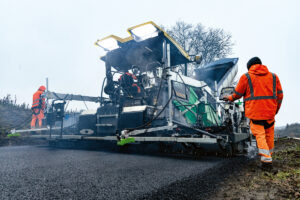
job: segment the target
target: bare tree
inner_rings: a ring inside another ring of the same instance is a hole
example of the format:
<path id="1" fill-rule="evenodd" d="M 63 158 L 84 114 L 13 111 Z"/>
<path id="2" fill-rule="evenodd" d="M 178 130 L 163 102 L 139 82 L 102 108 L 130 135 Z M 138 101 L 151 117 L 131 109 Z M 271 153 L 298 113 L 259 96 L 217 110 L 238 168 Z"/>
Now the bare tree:
<path id="1" fill-rule="evenodd" d="M 231 34 L 227 33 L 222 29 L 218 28 L 207 28 L 203 26 L 203 25 L 199 23 L 195 25 L 187 23 L 183 21 L 177 21 L 174 25 L 169 28 L 165 28 L 166 32 L 176 40 L 184 49 L 189 55 L 197 55 L 201 54 L 203 59 L 201 66 L 202 66 L 217 59 L 223 58 L 231 54 L 233 45 L 232 38 Z"/>

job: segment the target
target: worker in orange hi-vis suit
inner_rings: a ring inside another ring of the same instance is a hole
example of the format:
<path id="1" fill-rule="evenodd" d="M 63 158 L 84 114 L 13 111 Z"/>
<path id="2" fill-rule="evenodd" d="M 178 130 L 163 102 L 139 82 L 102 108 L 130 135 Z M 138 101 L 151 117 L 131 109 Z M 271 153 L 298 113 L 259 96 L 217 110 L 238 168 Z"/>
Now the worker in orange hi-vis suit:
<path id="1" fill-rule="evenodd" d="M 244 97 L 245 107 L 245 116 L 250 119 L 250 128 L 252 133 L 256 138 L 257 145 L 261 159 L 261 167 L 266 170 L 272 169 L 272 154 L 274 150 L 274 132 L 275 116 L 278 112 L 281 106 L 283 98 L 283 93 L 280 81 L 277 75 L 273 73 L 269 72 L 268 68 L 264 65 L 258 57 L 254 57 L 247 62 L 248 73 L 242 75 L 237 85 L 233 94 L 224 98 L 230 101 L 233 101 L 242 97 Z"/>
<path id="2" fill-rule="evenodd" d="M 131 93 L 136 94 L 141 93 L 141 89 L 138 85 L 138 84 L 135 83 L 134 80 L 137 80 L 136 76 L 135 76 L 127 71 L 127 72 L 121 75 L 118 80 L 119 80 L 119 81 L 121 85 L 126 91 L 128 94 L 128 91 L 131 95 Z"/>
<path id="3" fill-rule="evenodd" d="M 45 98 L 43 96 L 44 91 L 45 93 L 46 87 L 44 86 L 40 86 L 38 90 L 38 91 L 35 92 L 33 96 L 32 111 L 33 114 L 32 115 L 31 128 L 35 128 L 36 122 L 38 120 L 39 127 L 42 127 L 42 120 L 44 117 L 45 102 Z"/>

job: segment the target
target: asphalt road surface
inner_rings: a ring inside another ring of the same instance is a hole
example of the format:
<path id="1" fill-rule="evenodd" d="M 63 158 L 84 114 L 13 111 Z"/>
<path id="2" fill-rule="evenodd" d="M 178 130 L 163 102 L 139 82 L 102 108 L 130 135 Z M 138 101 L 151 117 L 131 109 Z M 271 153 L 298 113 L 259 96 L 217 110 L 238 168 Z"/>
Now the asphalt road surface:
<path id="1" fill-rule="evenodd" d="M 188 159 L 183 157 L 155 156 L 114 152 L 65 149 L 56 149 L 43 146 L 16 146 L 14 147 L 0 147 L 0 199 L 97 199 L 128 199 L 149 198 L 146 194 L 152 194 L 175 183 L 188 177 L 193 177 L 225 162 L 225 158 L 215 157 L 205 157 L 198 159 Z"/>

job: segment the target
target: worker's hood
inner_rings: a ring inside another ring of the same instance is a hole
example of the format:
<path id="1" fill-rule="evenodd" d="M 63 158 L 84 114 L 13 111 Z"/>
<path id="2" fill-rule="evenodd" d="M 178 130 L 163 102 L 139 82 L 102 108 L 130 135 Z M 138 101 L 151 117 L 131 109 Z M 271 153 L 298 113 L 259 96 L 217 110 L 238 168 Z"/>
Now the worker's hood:
<path id="1" fill-rule="evenodd" d="M 252 66 L 251 67 L 249 71 L 250 74 L 261 75 L 263 76 L 264 75 L 268 74 L 269 72 L 268 68 L 264 65 L 260 64 L 256 64 Z"/>
<path id="2" fill-rule="evenodd" d="M 44 91 L 43 92 L 47 89 L 46 88 L 45 86 L 40 86 L 38 90 L 40 91 Z"/>

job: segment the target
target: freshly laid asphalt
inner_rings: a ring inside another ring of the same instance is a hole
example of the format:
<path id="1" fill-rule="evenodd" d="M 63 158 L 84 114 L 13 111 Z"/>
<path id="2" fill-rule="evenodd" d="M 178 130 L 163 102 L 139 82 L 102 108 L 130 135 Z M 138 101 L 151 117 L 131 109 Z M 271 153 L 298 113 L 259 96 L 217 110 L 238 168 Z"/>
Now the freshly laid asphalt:
<path id="1" fill-rule="evenodd" d="M 196 159 L 181 157 L 157 156 L 96 150 L 92 151 L 86 150 L 62 149 L 57 149 L 44 146 L 16 146 L 12 147 L 0 147 L 0 199 L 91 199 L 139 199 L 137 198 L 151 199 L 152 193 L 155 198 L 163 198 L 163 194 L 158 194 L 164 188 L 168 188 L 173 184 L 192 177 L 196 177 L 226 162 L 226 159 L 218 157 L 203 157 Z"/>

